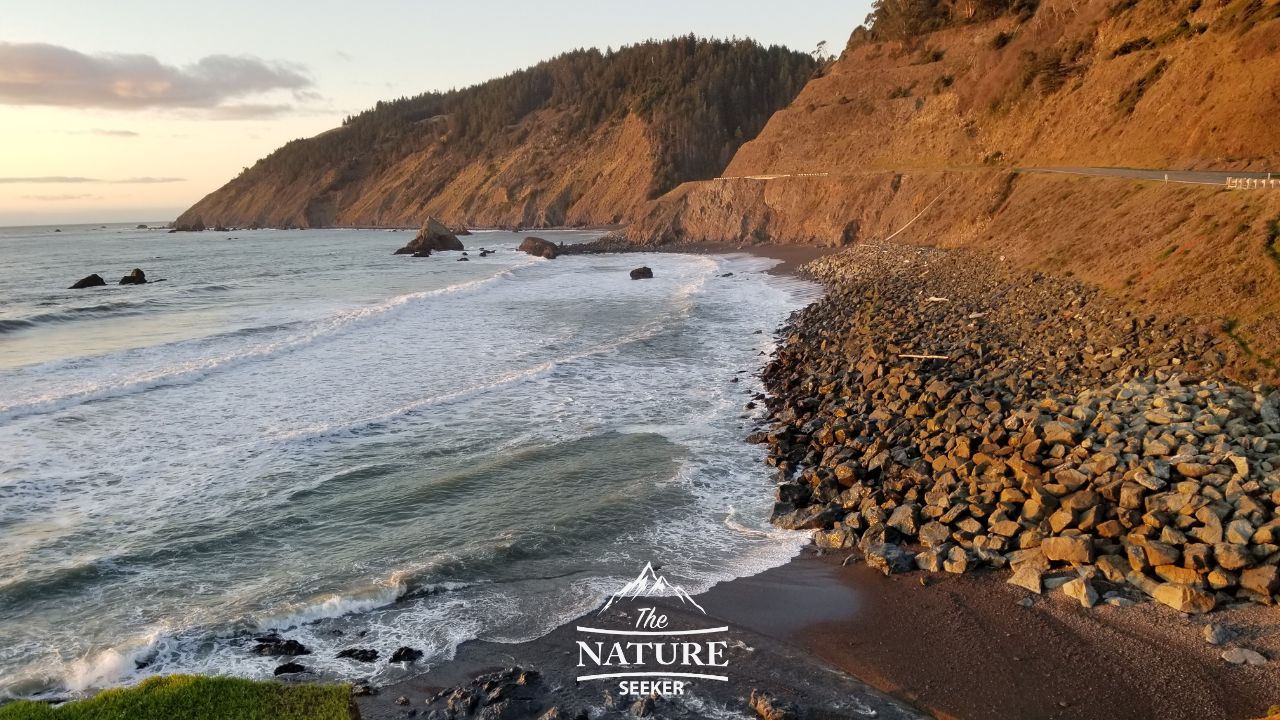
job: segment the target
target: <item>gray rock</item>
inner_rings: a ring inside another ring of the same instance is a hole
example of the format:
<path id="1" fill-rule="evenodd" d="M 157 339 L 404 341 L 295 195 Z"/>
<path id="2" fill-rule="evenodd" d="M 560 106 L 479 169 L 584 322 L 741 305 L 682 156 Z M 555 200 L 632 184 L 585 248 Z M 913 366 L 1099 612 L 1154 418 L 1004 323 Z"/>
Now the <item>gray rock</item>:
<path id="1" fill-rule="evenodd" d="M 1268 661 L 1265 656 L 1253 650 L 1244 648 L 1232 648 L 1223 652 L 1221 656 L 1223 660 L 1234 665 L 1242 665 L 1261 666 L 1266 665 Z"/>
<path id="2" fill-rule="evenodd" d="M 898 572 L 906 572 L 912 570 L 915 564 L 914 558 L 899 546 L 893 543 L 878 543 L 867 548 L 865 552 L 865 563 L 887 575 Z"/>

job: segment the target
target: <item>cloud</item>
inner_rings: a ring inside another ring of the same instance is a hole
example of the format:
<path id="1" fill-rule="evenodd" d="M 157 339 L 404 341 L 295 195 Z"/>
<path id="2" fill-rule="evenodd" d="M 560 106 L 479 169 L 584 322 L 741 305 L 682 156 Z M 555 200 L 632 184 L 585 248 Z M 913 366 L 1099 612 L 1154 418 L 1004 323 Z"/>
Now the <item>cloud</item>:
<path id="1" fill-rule="evenodd" d="M 100 182 L 93 178 L 69 176 L 40 176 L 38 177 L 0 177 L 0 184 L 52 184 L 85 183 Z"/>
<path id="2" fill-rule="evenodd" d="M 226 105 L 211 109 L 210 118 L 217 120 L 240 120 L 263 119 L 277 117 L 293 110 L 293 106 L 286 104 L 265 104 L 242 103 L 238 104 Z"/>
<path id="3" fill-rule="evenodd" d="M 0 42 L 0 104 L 87 107 L 131 110 L 153 108 L 225 109 L 224 102 L 275 91 L 302 92 L 313 85 L 304 68 L 296 64 L 266 61 L 250 56 L 211 55 L 184 66 L 166 65 L 148 54 L 86 54 L 67 48 L 49 44 Z"/>
<path id="4" fill-rule="evenodd" d="M 33 201 L 48 202 L 59 202 L 90 199 L 101 199 L 101 196 L 89 194 L 63 194 L 59 195 L 23 195 L 22 199 Z"/>
<path id="5" fill-rule="evenodd" d="M 36 177 L 0 177 L 0 184 L 69 184 L 92 183 L 125 184 L 156 184 L 186 182 L 186 178 L 170 177 L 156 177 L 144 176 L 112 180 L 75 176 L 40 176 Z"/>
<path id="6" fill-rule="evenodd" d="M 128 138 L 139 137 L 139 133 L 134 131 L 118 129 L 94 129 L 89 131 L 92 134 L 107 137 L 113 137 Z"/>
<path id="7" fill-rule="evenodd" d="M 161 184 L 186 182 L 186 178 L 172 177 L 154 177 L 144 176 L 108 181 L 114 184 Z"/>

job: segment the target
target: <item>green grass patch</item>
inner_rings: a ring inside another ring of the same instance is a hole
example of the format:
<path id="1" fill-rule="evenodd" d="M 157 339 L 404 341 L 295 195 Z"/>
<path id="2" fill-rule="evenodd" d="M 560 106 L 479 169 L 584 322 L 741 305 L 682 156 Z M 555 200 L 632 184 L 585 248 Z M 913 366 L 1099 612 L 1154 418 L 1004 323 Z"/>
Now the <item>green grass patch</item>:
<path id="1" fill-rule="evenodd" d="M 1158 80 L 1170 64 L 1167 59 L 1162 58 L 1153 65 L 1144 75 L 1122 93 L 1117 103 L 1117 107 L 1123 114 L 1133 114 L 1137 104 L 1154 83 Z"/>
<path id="2" fill-rule="evenodd" d="M 1123 14 L 1134 8 L 1138 5 L 1138 0 L 1118 0 L 1108 8 L 1108 15 L 1113 18 Z"/>
<path id="3" fill-rule="evenodd" d="M 1222 324 L 1221 329 L 1240 349 L 1246 356 L 1273 371 L 1275 371 L 1280 368 L 1273 359 L 1259 356 L 1252 348 L 1246 339 L 1240 334 L 1238 329 L 1239 325 L 1238 321 L 1234 319 L 1227 319 Z"/>
<path id="4" fill-rule="evenodd" d="M 1265 251 L 1275 264 L 1280 268 L 1280 247 L 1276 247 L 1280 242 L 1280 216 L 1268 222 L 1265 246 Z"/>
<path id="5" fill-rule="evenodd" d="M 1178 244 L 1174 244 L 1165 249 L 1159 256 L 1158 260 L 1164 260 L 1168 258 L 1174 254 L 1179 248 Z"/>
<path id="6" fill-rule="evenodd" d="M 151 678 L 134 687 L 106 690 L 91 698 L 55 707 L 44 703 L 20 701 L 0 706 L 0 720 L 175 720 L 181 718 L 205 720 L 350 720 L 350 688 L 345 685 L 284 684 L 273 682 L 258 682 L 241 679 L 175 675 Z"/>
<path id="7" fill-rule="evenodd" d="M 1129 40 L 1123 43 L 1112 52 L 1111 57 L 1116 58 L 1151 47 L 1153 43 L 1147 36 L 1141 37 Z"/>

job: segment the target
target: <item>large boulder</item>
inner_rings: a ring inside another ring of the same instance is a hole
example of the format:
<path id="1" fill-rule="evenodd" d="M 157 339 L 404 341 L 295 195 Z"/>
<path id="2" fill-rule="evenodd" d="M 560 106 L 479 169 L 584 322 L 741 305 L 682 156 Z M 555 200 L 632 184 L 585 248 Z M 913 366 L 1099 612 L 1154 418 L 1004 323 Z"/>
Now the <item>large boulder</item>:
<path id="1" fill-rule="evenodd" d="M 377 649 L 365 648 L 351 648 L 338 652 L 336 657 L 340 659 L 351 659 L 360 662 L 367 663 L 371 663 L 376 661 L 379 655 Z"/>
<path id="2" fill-rule="evenodd" d="M 421 659 L 424 655 L 423 651 L 406 646 L 402 646 L 395 651 L 390 658 L 390 662 L 395 663 L 411 663 Z"/>
<path id="3" fill-rule="evenodd" d="M 531 255 L 548 259 L 555 259 L 558 254 L 557 246 L 553 243 L 544 239 L 535 237 L 528 237 L 523 240 L 518 249 Z"/>
<path id="4" fill-rule="evenodd" d="M 147 282 L 145 274 L 143 270 L 135 268 L 130 274 L 123 276 L 119 282 L 120 285 L 146 284 Z"/>
<path id="5" fill-rule="evenodd" d="M 69 289 L 82 289 L 92 287 L 104 286 L 107 284 L 101 276 L 95 273 L 76 281 Z"/>
<path id="6" fill-rule="evenodd" d="M 285 656 L 299 656 L 311 654 L 309 649 L 296 640 L 282 638 L 276 635 L 263 636 L 255 639 L 258 644 L 254 647 L 253 652 L 258 655 L 270 657 Z"/>
<path id="7" fill-rule="evenodd" d="M 397 255 L 409 254 L 421 257 L 429 256 L 430 251 L 446 250 L 451 251 L 461 251 L 465 248 L 462 243 L 454 233 L 434 218 L 428 218 L 413 241 L 396 251 Z"/>
<path id="8" fill-rule="evenodd" d="M 648 279 L 653 279 L 654 275 L 652 269 L 646 266 L 644 266 L 632 270 L 629 277 L 633 280 Z"/>
<path id="9" fill-rule="evenodd" d="M 880 543 L 869 546 L 865 553 L 865 563 L 887 575 L 898 572 L 907 572 L 915 568 L 915 558 L 899 546 L 893 543 Z"/>

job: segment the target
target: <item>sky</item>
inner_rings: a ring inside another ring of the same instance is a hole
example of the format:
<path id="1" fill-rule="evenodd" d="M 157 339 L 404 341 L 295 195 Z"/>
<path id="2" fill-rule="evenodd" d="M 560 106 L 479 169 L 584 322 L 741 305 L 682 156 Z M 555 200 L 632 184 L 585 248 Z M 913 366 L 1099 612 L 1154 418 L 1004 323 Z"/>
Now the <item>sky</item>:
<path id="1" fill-rule="evenodd" d="M 836 53 L 869 11 L 870 0 L 815 0 L 784 4 L 771 0 L 650 0 L 640 3 L 617 0 L 468 0 L 448 2 L 394 0 L 225 0 L 197 3 L 148 0 L 0 0 L 0 225 L 88 222 L 165 222 L 286 141 L 318 134 L 379 100 L 476 84 L 578 47 L 615 47 L 643 40 L 691 33 L 716 37 L 747 37 L 808 52 L 825 39 Z"/>

